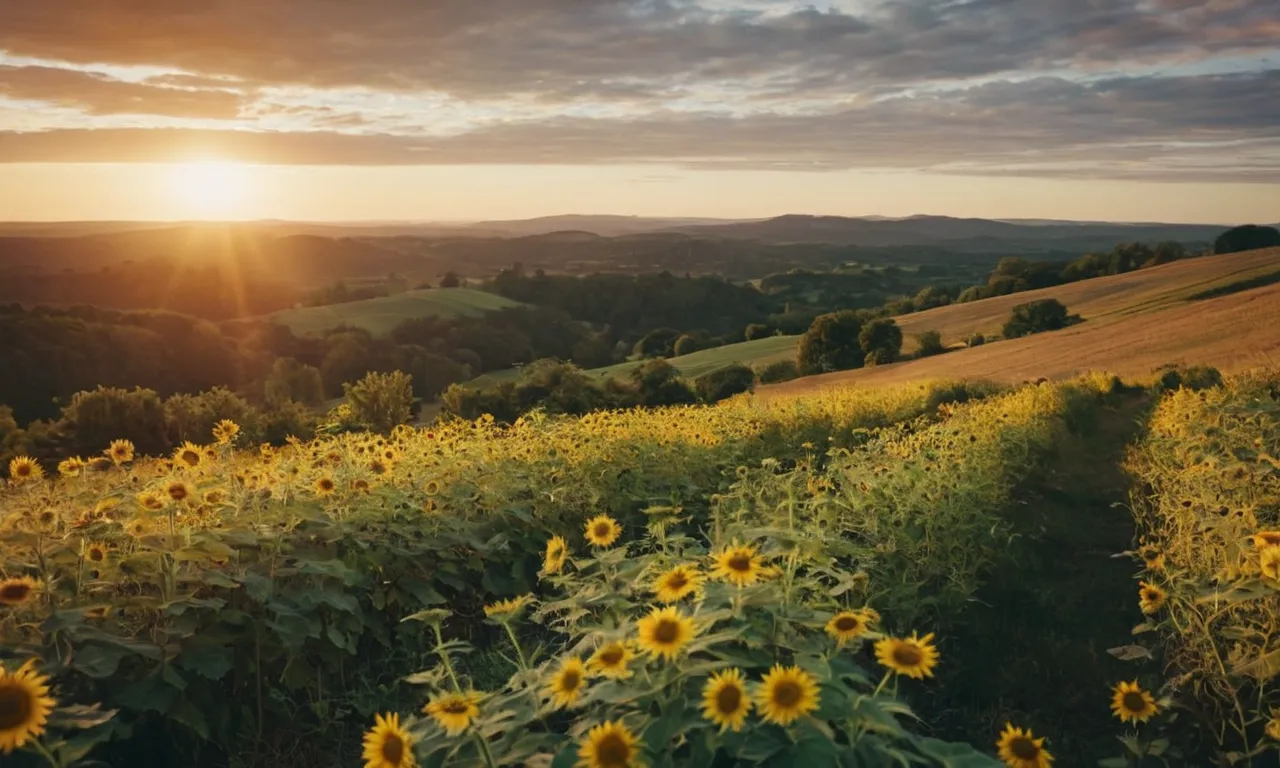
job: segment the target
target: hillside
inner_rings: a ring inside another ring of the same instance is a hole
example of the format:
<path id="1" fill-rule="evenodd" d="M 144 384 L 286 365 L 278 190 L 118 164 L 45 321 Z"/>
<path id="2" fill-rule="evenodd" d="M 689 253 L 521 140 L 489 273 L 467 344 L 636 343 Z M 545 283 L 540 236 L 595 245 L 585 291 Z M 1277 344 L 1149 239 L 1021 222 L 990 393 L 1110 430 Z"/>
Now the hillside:
<path id="1" fill-rule="evenodd" d="M 492 293 L 466 288 L 444 288 L 409 291 L 389 296 L 325 306 L 295 308 L 272 313 L 264 318 L 288 327 L 297 335 L 316 333 L 341 325 L 361 327 L 376 335 L 388 333 L 406 319 L 431 316 L 450 317 L 461 315 L 478 315 L 491 311 L 518 306 L 518 303 Z"/>
<path id="2" fill-rule="evenodd" d="M 942 377 L 1019 381 L 1041 377 L 1061 379 L 1091 370 L 1105 370 L 1128 378 L 1145 379 L 1165 363 L 1207 364 L 1229 372 L 1273 363 L 1280 358 L 1280 248 L 1192 260 L 1127 274 L 930 310 L 897 319 L 907 335 L 930 329 L 939 330 L 949 342 L 969 333 L 997 331 L 1015 304 L 1040 298 L 1057 298 L 1087 321 L 1062 330 L 965 349 L 940 356 L 874 368 L 832 373 L 765 388 L 771 393 L 792 392 L 838 384 L 887 384 Z"/>

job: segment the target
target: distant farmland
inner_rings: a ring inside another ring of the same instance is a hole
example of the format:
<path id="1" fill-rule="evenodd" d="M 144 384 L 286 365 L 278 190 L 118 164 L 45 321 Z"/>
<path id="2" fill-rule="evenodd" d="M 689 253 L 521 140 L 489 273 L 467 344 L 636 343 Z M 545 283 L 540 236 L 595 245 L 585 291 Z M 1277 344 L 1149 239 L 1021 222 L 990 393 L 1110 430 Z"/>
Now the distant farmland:
<path id="1" fill-rule="evenodd" d="M 474 316 L 493 311 L 519 306 L 519 303 L 495 294 L 467 288 L 441 288 L 410 291 L 389 296 L 317 307 L 303 307 L 279 311 L 264 317 L 288 327 L 297 335 L 315 334 L 342 325 L 362 328 L 375 335 L 387 334 L 404 320 L 428 316 L 451 317 L 462 315 Z"/>

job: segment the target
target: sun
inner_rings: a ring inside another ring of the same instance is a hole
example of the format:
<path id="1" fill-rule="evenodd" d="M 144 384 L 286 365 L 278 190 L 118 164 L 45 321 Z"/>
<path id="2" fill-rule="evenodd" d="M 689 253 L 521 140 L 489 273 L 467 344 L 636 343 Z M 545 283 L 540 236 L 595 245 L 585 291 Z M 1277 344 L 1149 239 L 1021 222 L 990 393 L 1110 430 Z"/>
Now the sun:
<path id="1" fill-rule="evenodd" d="M 183 203 L 185 210 L 195 217 L 213 217 L 240 214 L 247 203 L 251 186 L 249 168 L 238 163 L 222 161 L 198 161 L 174 165 L 170 180 L 170 185 L 175 198 Z"/>

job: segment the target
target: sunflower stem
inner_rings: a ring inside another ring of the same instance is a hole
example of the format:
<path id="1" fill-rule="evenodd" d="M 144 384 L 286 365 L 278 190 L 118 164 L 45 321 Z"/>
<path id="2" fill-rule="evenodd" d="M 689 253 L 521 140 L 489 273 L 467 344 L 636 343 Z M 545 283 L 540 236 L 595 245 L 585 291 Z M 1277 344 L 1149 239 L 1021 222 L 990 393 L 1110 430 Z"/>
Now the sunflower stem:
<path id="1" fill-rule="evenodd" d="M 521 672 L 528 672 L 528 663 L 517 637 L 508 621 L 504 621 L 502 624 L 512 642 L 518 658 L 519 668 Z"/>
<path id="2" fill-rule="evenodd" d="M 43 757 L 46 762 L 53 768 L 62 768 L 62 764 L 50 753 L 38 739 L 30 741 L 31 745 L 36 752 Z"/>
<path id="3" fill-rule="evenodd" d="M 438 623 L 433 625 L 433 628 L 437 643 L 436 652 L 440 657 L 450 680 L 454 687 L 455 692 L 461 694 L 462 690 L 455 672 L 452 666 L 448 651 L 442 650 L 444 643 L 440 626 Z"/>
<path id="4" fill-rule="evenodd" d="M 878 696 L 890 679 L 893 673 L 892 670 L 886 672 L 882 679 L 873 692 L 872 697 Z"/>
<path id="5" fill-rule="evenodd" d="M 495 768 L 496 765 L 493 758 L 486 741 L 477 734 L 473 737 L 478 745 L 485 762 L 485 765 L 489 768 Z"/>

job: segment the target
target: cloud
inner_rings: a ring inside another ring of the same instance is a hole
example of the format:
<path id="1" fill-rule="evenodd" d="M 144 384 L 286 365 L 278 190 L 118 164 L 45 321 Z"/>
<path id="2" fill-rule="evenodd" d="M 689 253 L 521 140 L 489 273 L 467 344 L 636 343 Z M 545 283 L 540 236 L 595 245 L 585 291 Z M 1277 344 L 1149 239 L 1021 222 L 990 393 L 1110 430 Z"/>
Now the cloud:
<path id="1" fill-rule="evenodd" d="M 239 94 L 223 90 L 192 90 L 126 82 L 87 72 L 43 66 L 0 66 L 0 95 L 16 100 L 38 101 L 78 109 L 89 115 L 127 114 L 175 116 L 201 118 L 235 118 L 242 102 Z"/>
<path id="2" fill-rule="evenodd" d="M 191 120 L 166 129 L 125 129 L 120 122 L 86 117 L 83 130 L 67 130 L 65 117 L 38 132 L 0 134 L 0 159 L 181 158 L 192 149 L 272 163 L 662 163 L 694 168 L 919 168 L 945 172 L 1169 178 L 1275 178 L 1280 113 L 1280 4 L 1272 0 L 834 0 L 823 6 L 750 0 L 219 0 L 158 7 L 154 0 L 44 0 L 40 3 L 0 2 L 0 50 L 51 65 L 0 69 L 0 94 L 46 100 L 96 116 L 141 112 Z M 66 67 L 150 67 L 166 73 L 124 83 Z"/>

